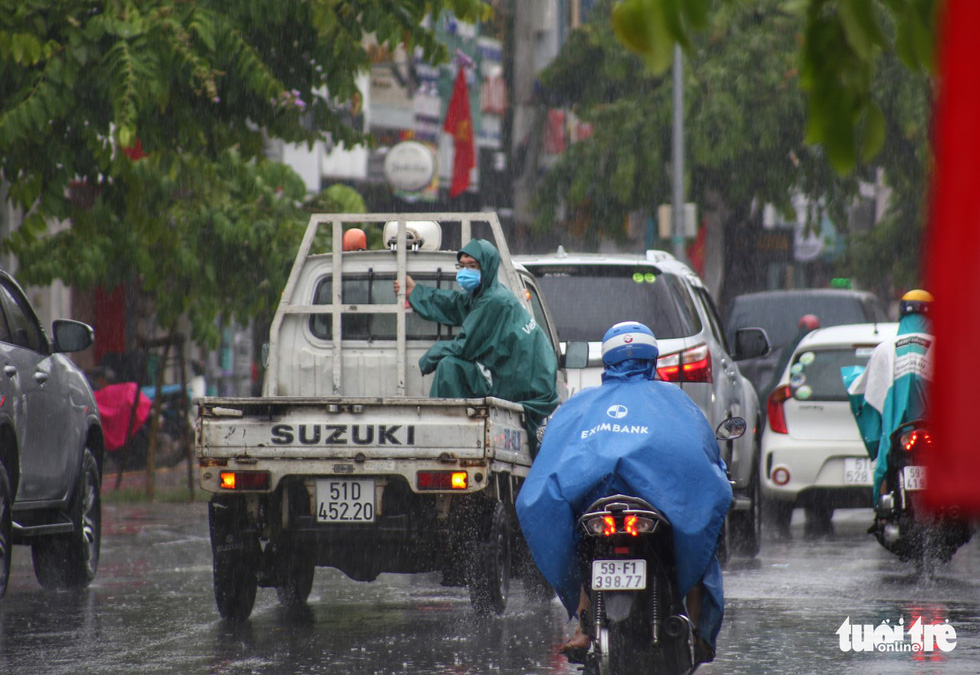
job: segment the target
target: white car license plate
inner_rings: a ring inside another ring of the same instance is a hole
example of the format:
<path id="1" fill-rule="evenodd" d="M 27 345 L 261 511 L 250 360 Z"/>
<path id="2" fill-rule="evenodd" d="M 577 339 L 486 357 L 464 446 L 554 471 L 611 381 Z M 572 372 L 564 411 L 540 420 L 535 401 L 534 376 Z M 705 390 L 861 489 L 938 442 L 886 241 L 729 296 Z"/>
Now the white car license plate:
<path id="1" fill-rule="evenodd" d="M 375 501 L 375 481 L 371 479 L 332 479 L 320 479 L 316 481 L 317 509 L 317 522 L 334 523 L 371 523 L 375 521 L 376 508 Z"/>
<path id="2" fill-rule="evenodd" d="M 844 485 L 872 485 L 873 481 L 874 469 L 872 461 L 868 458 L 844 458 Z"/>
<path id="3" fill-rule="evenodd" d="M 908 491 L 915 491 L 925 489 L 926 483 L 925 467 L 919 466 L 906 466 L 903 470 L 904 487 Z"/>
<path id="4" fill-rule="evenodd" d="M 646 560 L 594 560 L 592 568 L 592 589 L 597 590 L 611 590 L 615 591 L 642 590 L 646 588 Z"/>

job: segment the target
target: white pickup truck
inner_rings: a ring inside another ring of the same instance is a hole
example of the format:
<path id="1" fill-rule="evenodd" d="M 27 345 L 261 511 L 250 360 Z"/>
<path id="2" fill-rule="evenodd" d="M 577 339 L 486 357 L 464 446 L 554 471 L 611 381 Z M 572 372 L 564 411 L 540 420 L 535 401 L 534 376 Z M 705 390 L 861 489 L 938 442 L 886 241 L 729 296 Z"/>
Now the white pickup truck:
<path id="1" fill-rule="evenodd" d="M 212 493 L 209 509 L 216 603 L 222 617 L 240 621 L 250 615 L 258 586 L 275 587 L 284 605 L 306 603 L 316 566 L 333 566 L 356 580 L 371 581 L 381 573 L 442 572 L 444 585 L 468 585 L 473 606 L 481 613 L 502 613 L 507 601 L 512 559 L 517 573 L 537 574 L 519 534 L 513 504 L 532 459 L 521 405 L 495 398 L 429 399 L 431 376 L 422 376 L 416 361 L 438 339 L 451 339 L 457 329 L 422 320 L 404 302 L 405 276 L 410 273 L 417 284 L 454 288 L 456 251 L 474 236 L 492 241 L 502 256 L 497 280 L 516 294 L 549 337 L 561 364 L 557 335 L 532 275 L 513 263 L 497 217 L 494 213 L 350 214 L 313 215 L 270 328 L 263 396 L 257 398 L 197 398 L 196 447 L 202 488 Z M 343 251 L 344 230 L 352 227 L 383 229 L 381 248 Z M 559 367 L 558 397 L 565 399 L 564 371 Z M 396 278 L 402 290 L 396 298 L 393 286 Z"/>

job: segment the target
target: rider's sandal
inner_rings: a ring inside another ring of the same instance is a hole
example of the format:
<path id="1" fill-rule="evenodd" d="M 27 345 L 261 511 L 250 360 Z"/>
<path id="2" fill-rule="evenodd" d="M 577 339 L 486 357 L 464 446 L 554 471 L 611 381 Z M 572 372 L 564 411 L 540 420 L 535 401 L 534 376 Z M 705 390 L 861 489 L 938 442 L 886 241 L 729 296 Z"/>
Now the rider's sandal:
<path id="1" fill-rule="evenodd" d="M 590 647 L 589 643 L 584 646 L 571 644 L 573 637 L 563 645 L 560 651 L 570 663 L 581 664 L 585 664 L 585 659 Z M 588 634 L 582 618 L 580 614 L 580 619 L 579 626 L 583 633 Z"/>
<path id="2" fill-rule="evenodd" d="M 566 658 L 569 663 L 578 664 L 584 664 L 590 647 L 572 646 L 567 643 L 561 648 L 561 652 Z"/>

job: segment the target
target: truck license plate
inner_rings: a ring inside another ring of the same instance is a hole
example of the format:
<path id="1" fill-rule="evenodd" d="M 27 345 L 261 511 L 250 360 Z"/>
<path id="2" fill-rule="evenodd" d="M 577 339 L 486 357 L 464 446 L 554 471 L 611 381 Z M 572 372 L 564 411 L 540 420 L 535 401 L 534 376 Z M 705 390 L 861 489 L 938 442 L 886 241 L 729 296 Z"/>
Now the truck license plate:
<path id="1" fill-rule="evenodd" d="M 906 466 L 903 470 L 904 487 L 908 491 L 916 491 L 925 489 L 926 483 L 925 467 L 919 466 Z"/>
<path id="2" fill-rule="evenodd" d="M 625 591 L 632 590 L 643 590 L 646 586 L 646 560 L 641 559 L 637 560 L 594 560 L 592 568 L 592 589 L 597 590 Z"/>
<path id="3" fill-rule="evenodd" d="M 844 485 L 872 485 L 874 468 L 872 462 L 869 458 L 844 458 Z"/>
<path id="4" fill-rule="evenodd" d="M 317 509 L 317 522 L 328 523 L 370 523 L 375 521 L 376 506 L 375 501 L 375 481 L 371 479 L 332 479 L 320 479 L 316 481 Z"/>

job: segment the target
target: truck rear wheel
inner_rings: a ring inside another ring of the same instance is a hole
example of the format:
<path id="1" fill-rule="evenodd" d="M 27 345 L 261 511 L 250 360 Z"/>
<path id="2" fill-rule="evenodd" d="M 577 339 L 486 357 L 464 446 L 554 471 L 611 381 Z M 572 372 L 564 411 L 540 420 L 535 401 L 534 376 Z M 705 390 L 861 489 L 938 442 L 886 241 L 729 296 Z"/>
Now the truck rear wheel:
<path id="1" fill-rule="evenodd" d="M 283 558 L 276 563 L 280 571 L 276 589 L 278 598 L 281 604 L 288 608 L 298 607 L 305 604 L 311 592 L 316 567 L 312 558 L 304 555 L 294 546 L 286 546 L 276 553 Z"/>
<path id="2" fill-rule="evenodd" d="M 506 512 L 502 503 L 496 501 L 477 522 L 473 542 L 472 555 L 468 578 L 471 603 L 480 615 L 502 614 L 506 607 L 509 592 L 511 567 L 511 537 L 509 524 Z"/>
<path id="3" fill-rule="evenodd" d="M 237 501 L 222 501 L 212 500 L 209 504 L 209 519 L 213 561 L 213 580 L 216 604 L 221 617 L 233 621 L 243 621 L 250 616 L 256 596 L 259 547 L 257 534 L 249 529 L 243 503 Z"/>

